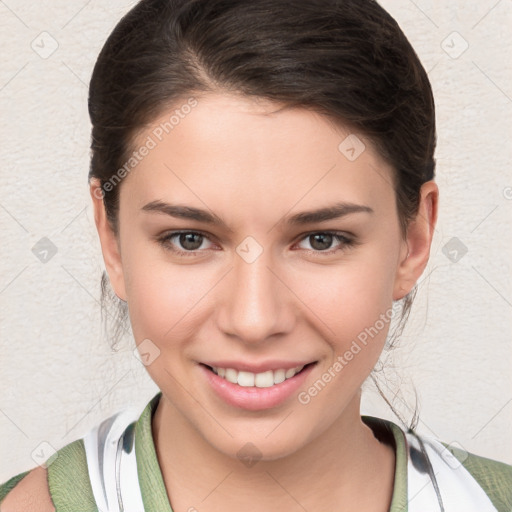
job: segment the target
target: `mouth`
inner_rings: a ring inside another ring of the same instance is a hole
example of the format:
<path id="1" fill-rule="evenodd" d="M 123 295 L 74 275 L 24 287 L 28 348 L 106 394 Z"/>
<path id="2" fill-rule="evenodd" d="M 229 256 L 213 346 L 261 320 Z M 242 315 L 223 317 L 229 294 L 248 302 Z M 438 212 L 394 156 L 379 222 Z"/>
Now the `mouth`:
<path id="1" fill-rule="evenodd" d="M 317 361 L 289 368 L 277 368 L 257 373 L 221 366 L 213 366 L 200 362 L 198 366 L 210 390 L 226 404 L 233 407 L 250 411 L 259 411 L 278 407 L 296 394 L 318 362 Z"/>
<path id="2" fill-rule="evenodd" d="M 287 369 L 283 368 L 256 373 L 252 372 L 239 370 L 232 368 L 216 367 L 200 363 L 209 370 L 230 383 L 243 387 L 268 388 L 286 381 L 290 379 L 316 363 L 317 361 Z"/>

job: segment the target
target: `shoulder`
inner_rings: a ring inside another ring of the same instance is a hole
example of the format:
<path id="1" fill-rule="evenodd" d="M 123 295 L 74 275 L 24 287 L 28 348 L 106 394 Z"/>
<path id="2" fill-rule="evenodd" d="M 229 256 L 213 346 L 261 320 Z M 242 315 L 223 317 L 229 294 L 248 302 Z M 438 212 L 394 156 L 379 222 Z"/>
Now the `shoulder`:
<path id="1" fill-rule="evenodd" d="M 512 510 L 512 466 L 502 462 L 467 452 L 459 448 L 451 446 L 443 442 L 441 442 L 456 458 L 472 476 L 489 497 L 498 510 L 504 510 L 508 511 Z"/>
<path id="2" fill-rule="evenodd" d="M 64 446 L 45 462 L 47 467 L 38 467 L 15 476 L 6 482 L 0 485 L 0 512 L 52 512 L 56 510 L 73 510 L 87 512 L 96 512 L 97 510 L 91 487 L 84 448 L 83 439 L 78 439 Z"/>
<path id="3" fill-rule="evenodd" d="M 456 443 L 448 444 L 439 439 L 421 435 L 407 427 L 402 427 L 389 420 L 368 416 L 362 416 L 363 420 L 373 428 L 379 439 L 384 439 L 384 434 L 389 433 L 389 437 L 394 443 L 397 456 L 396 472 L 402 487 L 406 488 L 415 468 L 421 473 L 427 473 L 421 462 L 422 458 L 420 447 L 417 440 L 422 439 L 428 452 L 431 464 L 435 464 L 436 477 L 441 477 L 441 481 L 448 494 L 456 498 L 460 492 L 467 497 L 481 496 L 482 491 L 498 512 L 512 512 L 512 465 L 469 452 L 460 447 L 455 447 Z M 421 477 L 417 483 L 423 485 Z"/>
<path id="4" fill-rule="evenodd" d="M 39 512 L 55 512 L 55 507 L 51 498 L 48 483 L 48 478 L 47 469 L 42 467 L 38 467 L 17 475 L 4 484 L 0 486 L 0 494 L 1 512 L 24 512 L 28 511 Z"/>

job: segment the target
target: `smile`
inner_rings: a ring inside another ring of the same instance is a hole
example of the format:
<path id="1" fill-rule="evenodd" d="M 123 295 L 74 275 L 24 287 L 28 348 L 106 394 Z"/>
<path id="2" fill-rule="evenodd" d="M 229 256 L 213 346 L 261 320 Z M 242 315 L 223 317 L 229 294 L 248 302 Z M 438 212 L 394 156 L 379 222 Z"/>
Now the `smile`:
<path id="1" fill-rule="evenodd" d="M 305 365 L 303 365 L 289 369 L 284 369 L 270 370 L 259 373 L 254 373 L 246 371 L 241 371 L 231 368 L 211 367 L 212 371 L 219 376 L 232 383 L 244 387 L 253 387 L 264 388 L 279 384 L 293 377 L 303 369 Z"/>
<path id="2" fill-rule="evenodd" d="M 201 362 L 198 366 L 208 387 L 224 402 L 233 407 L 254 411 L 269 409 L 281 405 L 297 393 L 317 364 L 316 360 L 315 362 L 303 364 L 289 368 L 280 368 L 281 364 L 276 364 L 273 369 L 262 371 L 263 367 L 257 369 L 261 371 L 252 372 L 245 369 L 236 370 L 231 366 L 211 366 Z"/>

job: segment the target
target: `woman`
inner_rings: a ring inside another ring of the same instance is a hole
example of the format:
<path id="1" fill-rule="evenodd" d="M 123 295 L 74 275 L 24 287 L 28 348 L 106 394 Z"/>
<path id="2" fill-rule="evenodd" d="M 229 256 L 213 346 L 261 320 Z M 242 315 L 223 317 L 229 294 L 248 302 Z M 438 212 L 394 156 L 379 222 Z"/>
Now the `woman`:
<path id="1" fill-rule="evenodd" d="M 107 41 L 96 63 L 90 86 L 89 110 L 93 126 L 90 190 L 108 278 L 117 297 L 126 305 L 140 358 L 160 390 L 140 415 L 131 409 L 107 419 L 83 438 L 64 447 L 42 467 L 15 476 L 1 487 L 2 511 L 30 510 L 187 511 L 276 510 L 447 511 L 505 511 L 512 506 L 512 466 L 454 449 L 383 419 L 360 415 L 361 387 L 382 353 L 396 304 L 402 304 L 405 319 L 417 281 L 427 265 L 438 208 L 438 188 L 434 181 L 435 120 L 432 93 L 425 70 L 396 22 L 375 1 L 205 0 L 142 0 L 121 20 Z"/>

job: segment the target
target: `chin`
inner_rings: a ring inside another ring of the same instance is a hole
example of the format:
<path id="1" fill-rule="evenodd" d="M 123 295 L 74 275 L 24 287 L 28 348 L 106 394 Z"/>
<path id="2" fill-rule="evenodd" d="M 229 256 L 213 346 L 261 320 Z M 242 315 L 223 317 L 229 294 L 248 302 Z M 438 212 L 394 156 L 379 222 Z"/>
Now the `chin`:
<path id="1" fill-rule="evenodd" d="M 227 456 L 238 460 L 249 467 L 263 461 L 275 461 L 289 456 L 300 450 L 308 441 L 302 429 L 302 435 L 298 432 L 291 432 L 284 430 L 280 433 L 274 432 L 268 435 L 268 428 L 263 431 L 252 431 L 244 428 L 244 432 L 238 435 L 233 433 L 234 438 L 212 439 L 205 439 L 213 448 Z"/>

